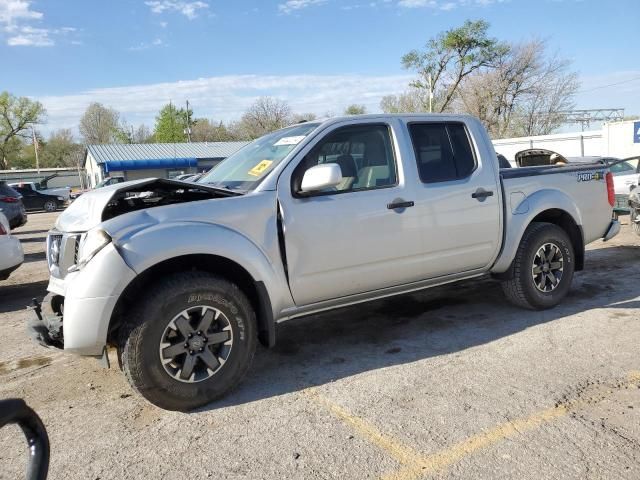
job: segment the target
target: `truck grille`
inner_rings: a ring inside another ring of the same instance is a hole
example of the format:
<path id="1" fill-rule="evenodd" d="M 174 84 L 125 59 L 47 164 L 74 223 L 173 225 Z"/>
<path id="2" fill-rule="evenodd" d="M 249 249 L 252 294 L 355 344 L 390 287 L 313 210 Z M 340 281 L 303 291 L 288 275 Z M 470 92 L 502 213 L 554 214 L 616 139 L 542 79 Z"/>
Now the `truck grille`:
<path id="1" fill-rule="evenodd" d="M 63 279 L 71 268 L 77 264 L 77 260 L 80 238 L 81 234 L 64 234 L 54 231 L 49 233 L 47 240 L 47 261 L 51 274 L 56 277 Z"/>

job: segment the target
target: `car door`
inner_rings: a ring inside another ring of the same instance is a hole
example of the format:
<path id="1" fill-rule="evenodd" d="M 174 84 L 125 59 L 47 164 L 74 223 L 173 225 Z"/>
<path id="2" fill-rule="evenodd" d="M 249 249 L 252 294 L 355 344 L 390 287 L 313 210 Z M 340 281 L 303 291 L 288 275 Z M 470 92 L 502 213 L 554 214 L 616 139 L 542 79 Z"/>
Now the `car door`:
<path id="1" fill-rule="evenodd" d="M 37 193 L 29 188 L 25 187 L 14 187 L 15 190 L 23 196 L 22 200 L 25 207 L 27 210 L 39 209 L 42 207 L 41 203 L 42 203 Z"/>
<path id="2" fill-rule="evenodd" d="M 351 122 L 331 128 L 318 140 L 304 149 L 284 171 L 278 182 L 279 207 L 283 225 L 284 249 L 290 288 L 296 304 L 300 306 L 380 289 L 417 280 L 414 261 L 420 250 L 419 224 L 409 202 L 413 195 L 413 185 L 406 182 L 392 124 L 383 123 Z M 322 163 L 336 163 L 340 166 L 343 178 L 338 186 L 330 190 L 304 195 L 299 194 L 302 177 L 307 169 Z"/>
<path id="3" fill-rule="evenodd" d="M 488 267 L 499 251 L 501 240 L 500 187 L 497 180 L 496 167 L 488 161 L 498 162 L 496 158 L 483 158 L 479 155 L 467 126 L 461 122 L 409 122 L 407 126 L 413 147 L 417 176 L 420 181 L 416 188 L 416 212 L 420 217 L 422 237 L 422 254 L 420 264 L 426 276 L 435 277 L 471 271 Z"/>

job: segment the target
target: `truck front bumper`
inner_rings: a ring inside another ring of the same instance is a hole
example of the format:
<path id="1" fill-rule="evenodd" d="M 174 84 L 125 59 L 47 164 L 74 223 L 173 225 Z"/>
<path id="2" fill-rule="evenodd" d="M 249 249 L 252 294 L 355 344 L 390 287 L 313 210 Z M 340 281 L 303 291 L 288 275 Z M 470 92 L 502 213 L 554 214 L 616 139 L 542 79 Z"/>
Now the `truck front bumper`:
<path id="1" fill-rule="evenodd" d="M 66 351 L 82 355 L 93 356 L 101 355 L 106 345 L 108 330 L 117 301 L 127 285 L 135 278 L 135 273 L 124 261 L 114 246 L 110 243 L 102 250 L 81 270 L 67 274 L 64 280 L 51 277 L 48 289 L 51 293 L 42 304 L 36 303 L 33 308 L 34 317 L 29 326 L 31 336 L 42 345 L 48 347 L 62 348 Z"/>
<path id="2" fill-rule="evenodd" d="M 608 229 L 603 238 L 603 241 L 607 241 L 616 236 L 620 231 L 620 223 L 616 220 L 612 220 Z"/>
<path id="3" fill-rule="evenodd" d="M 29 335 L 38 343 L 42 346 L 49 348 L 56 348 L 60 349 L 64 348 L 62 333 L 62 316 L 55 312 L 52 307 L 52 298 L 56 298 L 57 302 L 60 297 L 49 292 L 41 304 L 36 298 L 33 301 L 32 309 L 34 313 L 34 318 L 30 319 L 28 326 Z"/>

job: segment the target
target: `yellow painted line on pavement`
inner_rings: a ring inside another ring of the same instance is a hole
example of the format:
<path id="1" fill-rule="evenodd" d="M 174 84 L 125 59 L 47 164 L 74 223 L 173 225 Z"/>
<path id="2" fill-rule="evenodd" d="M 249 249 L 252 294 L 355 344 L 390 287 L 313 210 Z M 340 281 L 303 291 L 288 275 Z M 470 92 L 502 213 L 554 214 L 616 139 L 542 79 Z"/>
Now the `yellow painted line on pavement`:
<path id="1" fill-rule="evenodd" d="M 324 407 L 334 415 L 352 428 L 364 438 L 373 444 L 385 451 L 396 460 L 405 465 L 416 465 L 420 463 L 422 459 L 422 455 L 409 447 L 405 446 L 388 436 L 379 431 L 376 427 L 365 420 L 352 414 L 345 409 L 327 399 L 321 395 L 314 389 L 309 389 L 302 392 L 316 403 Z"/>
<path id="2" fill-rule="evenodd" d="M 564 415 L 569 411 L 566 407 L 559 406 L 547 409 L 523 419 L 518 419 L 510 421 L 457 443 L 435 454 L 425 456 L 419 464 L 409 465 L 402 469 L 381 477 L 385 480 L 404 480 L 415 479 L 436 473 L 456 463 L 464 457 L 478 450 L 485 448 L 502 440 L 537 428 L 542 424 Z"/>
<path id="3" fill-rule="evenodd" d="M 424 455 L 389 436 L 380 431 L 377 427 L 365 420 L 352 414 L 347 410 L 319 394 L 316 388 L 312 388 L 302 391 L 307 397 L 323 407 L 352 428 L 363 438 L 386 452 L 397 461 L 402 464 L 403 468 L 383 476 L 381 480 L 415 480 L 439 472 L 456 463 L 468 455 L 504 440 L 536 429 L 543 425 L 567 414 L 583 405 L 600 401 L 603 397 L 593 397 L 548 408 L 524 418 L 516 419 L 504 423 L 454 444 L 440 451 L 430 455 Z M 628 386 L 640 384 L 640 371 L 633 371 L 628 374 Z M 606 394 L 611 394 L 614 390 L 609 390 Z"/>

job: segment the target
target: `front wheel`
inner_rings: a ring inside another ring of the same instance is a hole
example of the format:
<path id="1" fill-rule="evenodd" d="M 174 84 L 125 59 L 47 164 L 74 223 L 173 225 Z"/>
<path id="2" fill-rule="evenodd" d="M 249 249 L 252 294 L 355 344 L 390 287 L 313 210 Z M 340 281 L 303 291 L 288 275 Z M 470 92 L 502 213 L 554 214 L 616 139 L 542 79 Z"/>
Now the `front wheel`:
<path id="1" fill-rule="evenodd" d="M 48 212 L 55 212 L 57 209 L 57 202 L 52 200 L 49 200 L 44 203 L 44 210 Z"/>
<path id="2" fill-rule="evenodd" d="M 248 299 L 236 285 L 222 278 L 203 272 L 189 272 L 171 276 L 151 286 L 149 292 L 128 314 L 126 323 L 121 327 L 119 345 L 124 373 L 132 386 L 151 403 L 168 410 L 188 411 L 206 404 L 226 394 L 241 381 L 248 369 L 255 353 L 257 336 L 255 314 Z"/>
<path id="3" fill-rule="evenodd" d="M 550 308 L 558 304 L 567 294 L 570 288 L 575 268 L 573 247 L 566 232 L 556 225 L 548 223 L 537 222 L 531 224 L 525 231 L 512 265 L 512 278 L 502 282 L 502 288 L 509 301 L 515 305 L 529 309 L 540 310 Z"/>

